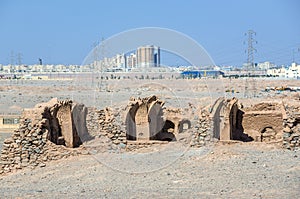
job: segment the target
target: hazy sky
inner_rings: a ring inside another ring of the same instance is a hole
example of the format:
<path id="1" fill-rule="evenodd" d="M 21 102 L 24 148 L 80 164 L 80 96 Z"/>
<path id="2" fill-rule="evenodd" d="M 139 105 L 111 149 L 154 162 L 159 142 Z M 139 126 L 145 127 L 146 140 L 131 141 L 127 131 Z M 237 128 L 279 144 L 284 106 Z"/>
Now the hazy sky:
<path id="1" fill-rule="evenodd" d="M 126 1 L 120 0 L 81 0 L 0 0 L 0 64 L 10 64 L 12 54 L 22 53 L 22 62 L 28 64 L 37 63 L 40 56 L 46 64 L 80 64 L 92 48 L 93 43 L 100 40 L 129 29 L 145 27 L 159 27 L 173 29 L 191 37 L 204 47 L 218 65 L 240 65 L 248 59 L 245 53 L 247 37 L 243 34 L 252 28 L 257 34 L 255 38 L 258 43 L 254 46 L 257 50 L 255 57 L 255 62 L 270 61 L 280 64 L 289 64 L 292 60 L 294 50 L 295 60 L 300 62 L 300 54 L 297 50 L 300 46 L 300 0 L 213 0 L 206 1 L 196 0 L 130 0 Z"/>

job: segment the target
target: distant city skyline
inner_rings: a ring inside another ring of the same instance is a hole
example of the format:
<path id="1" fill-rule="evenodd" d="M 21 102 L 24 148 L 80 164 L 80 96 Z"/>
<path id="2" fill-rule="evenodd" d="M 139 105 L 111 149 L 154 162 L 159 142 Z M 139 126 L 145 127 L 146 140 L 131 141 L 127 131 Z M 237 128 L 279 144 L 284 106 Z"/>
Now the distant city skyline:
<path id="1" fill-rule="evenodd" d="M 103 38 L 108 38 L 115 34 L 129 29 L 145 27 L 159 27 L 171 29 L 181 32 L 189 36 L 205 48 L 216 64 L 222 66 L 229 65 L 240 66 L 248 60 L 245 51 L 247 47 L 247 38 L 244 34 L 250 29 L 256 32 L 255 40 L 259 43 L 254 45 L 258 52 L 254 54 L 254 63 L 270 61 L 278 65 L 289 65 L 293 60 L 300 63 L 300 25 L 298 21 L 300 17 L 300 2 L 296 0 L 266 0 L 262 1 L 256 0 L 247 2 L 235 0 L 222 1 L 218 0 L 206 1 L 161 1 L 157 0 L 149 1 L 138 1 L 134 0 L 129 3 L 125 1 L 72 1 L 68 0 L 62 1 L 55 0 L 51 1 L 44 1 L 30 0 L 26 1 L 16 0 L 11 1 L 3 0 L 0 4 L 1 35 L 0 40 L 0 64 L 6 65 L 12 63 L 37 64 L 41 58 L 44 64 L 80 64 L 93 47 L 93 43 L 98 42 Z"/>

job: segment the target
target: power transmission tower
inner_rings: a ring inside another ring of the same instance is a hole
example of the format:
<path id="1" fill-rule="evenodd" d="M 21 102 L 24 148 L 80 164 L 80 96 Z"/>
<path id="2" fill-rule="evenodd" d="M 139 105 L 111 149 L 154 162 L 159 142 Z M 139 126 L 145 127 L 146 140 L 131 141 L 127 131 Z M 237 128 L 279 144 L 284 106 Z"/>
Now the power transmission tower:
<path id="1" fill-rule="evenodd" d="M 14 51 L 11 51 L 10 58 L 10 64 L 13 66 L 15 63 L 15 58 Z"/>
<path id="2" fill-rule="evenodd" d="M 94 42 L 92 46 L 93 50 L 93 58 L 91 66 L 92 78 L 92 86 L 94 86 L 94 82 L 95 74 L 98 63 L 98 44 L 99 44 L 98 42 Z"/>
<path id="3" fill-rule="evenodd" d="M 254 71 L 256 68 L 254 62 L 254 54 L 256 51 L 256 50 L 253 45 L 257 43 L 257 42 L 254 38 L 254 37 L 256 34 L 257 33 L 252 30 L 248 30 L 248 32 L 244 34 L 248 36 L 247 45 L 248 43 L 247 54 L 247 63 L 246 67 L 247 75 L 245 85 L 245 90 L 244 97 L 250 98 L 252 97 L 256 97 L 256 84 L 254 76 Z"/>
<path id="4" fill-rule="evenodd" d="M 14 72 L 15 70 L 15 65 L 14 67 L 15 63 L 15 58 L 14 51 L 11 51 L 10 58 L 10 72 Z"/>
<path id="5" fill-rule="evenodd" d="M 104 73 L 105 67 L 104 69 L 105 61 L 105 50 L 104 39 L 102 36 L 101 42 L 99 48 L 100 46 L 100 60 L 98 74 L 99 76 L 98 89 L 101 93 L 103 85 Z"/>
<path id="6" fill-rule="evenodd" d="M 17 55 L 18 65 L 20 66 L 22 63 L 22 55 L 23 57 L 22 53 L 18 53 Z"/>
<path id="7" fill-rule="evenodd" d="M 295 49 L 293 49 L 292 54 L 293 55 L 292 58 L 292 63 L 295 63 L 296 62 L 295 57 Z M 300 48 L 298 48 L 296 52 L 300 52 Z"/>

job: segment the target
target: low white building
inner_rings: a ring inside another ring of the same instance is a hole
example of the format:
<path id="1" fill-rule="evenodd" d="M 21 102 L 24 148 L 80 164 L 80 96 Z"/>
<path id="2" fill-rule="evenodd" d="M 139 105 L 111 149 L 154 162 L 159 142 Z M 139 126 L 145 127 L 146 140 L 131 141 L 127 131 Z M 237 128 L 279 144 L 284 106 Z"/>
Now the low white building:
<path id="1" fill-rule="evenodd" d="M 274 68 L 275 66 L 276 65 L 268 61 L 260 63 L 257 64 L 257 68 L 261 70 L 267 70 L 271 68 Z"/>
<path id="2" fill-rule="evenodd" d="M 270 76 L 283 78 L 300 79 L 300 65 L 296 64 L 297 63 L 292 63 L 292 65 L 287 68 L 281 67 L 283 68 L 276 68 L 268 69 L 267 71 L 267 75 Z"/>
<path id="3" fill-rule="evenodd" d="M 300 79 L 300 65 L 299 65 L 295 63 L 291 63 L 293 64 L 289 67 L 287 72 L 286 75 L 287 78 Z"/>

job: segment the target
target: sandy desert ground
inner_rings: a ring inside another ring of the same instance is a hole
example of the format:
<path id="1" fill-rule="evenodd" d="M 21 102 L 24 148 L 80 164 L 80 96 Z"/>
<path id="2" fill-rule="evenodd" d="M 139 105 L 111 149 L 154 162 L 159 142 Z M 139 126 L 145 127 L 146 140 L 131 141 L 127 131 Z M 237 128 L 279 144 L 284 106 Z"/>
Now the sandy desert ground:
<path id="1" fill-rule="evenodd" d="M 79 156 L 52 162 L 45 167 L 32 170 L 26 169 L 0 178 L 0 198 L 298 198 L 300 193 L 300 151 L 290 151 L 259 143 L 218 144 L 213 146 L 196 149 L 190 149 L 170 166 L 151 172 L 137 174 L 117 171 L 99 162 L 98 156 L 88 155 Z M 120 162 L 110 162 L 112 167 Z M 140 162 L 148 160 L 140 156 Z M 160 157 L 174 160 L 172 156 L 167 157 Z M 135 154 L 123 154 L 123 156 L 132 156 Z"/>
<path id="2" fill-rule="evenodd" d="M 149 159 L 149 152 L 145 155 L 135 152 L 119 154 L 118 158 L 106 159 L 111 154 L 105 153 L 76 156 L 48 163 L 46 167 L 34 169 L 23 169 L 18 172 L 4 175 L 0 177 L 0 198 L 157 198 L 298 198 L 300 194 L 300 151 L 289 151 L 272 144 L 250 142 L 248 143 L 235 142 L 233 143 L 218 143 L 200 148 L 190 148 L 186 151 L 172 150 L 167 155 L 155 156 L 156 158 Z M 33 107 L 36 103 L 45 102 L 54 97 L 61 99 L 72 99 L 90 106 L 102 107 L 126 104 L 130 96 L 146 96 L 154 94 L 166 101 L 166 106 L 183 108 L 191 104 L 196 106 L 200 104 L 204 106 L 211 104 L 217 97 L 222 96 L 244 98 L 245 79 L 204 79 L 196 80 L 168 79 L 142 80 L 134 79 L 120 79 L 97 81 L 76 79 L 70 80 L 50 80 L 46 81 L 22 80 L 0 80 L 0 113 L 19 113 L 25 108 Z M 256 97 L 249 99 L 242 99 L 243 104 L 248 105 L 264 100 L 280 100 L 284 96 L 294 95 L 296 93 L 286 92 L 264 92 L 265 87 L 299 86 L 299 80 L 256 79 Z M 133 172 L 137 166 L 140 161 L 141 165 L 158 166 L 153 170 L 138 168 L 139 173 Z M 119 171 L 115 169 L 124 164 L 123 160 L 134 160 L 125 162 L 130 172 L 123 169 Z M 160 158 L 172 163 L 162 167 L 158 164 Z M 0 142 L 10 134 L 0 133 Z M 168 146 L 179 149 L 175 142 Z M 224 91 L 229 89 L 234 90 L 234 93 Z M 161 148 L 157 148 L 158 153 Z"/>
<path id="3" fill-rule="evenodd" d="M 216 98 L 222 96 L 230 97 L 244 98 L 245 94 L 245 79 L 177 79 L 173 78 L 161 79 L 136 79 L 132 77 L 129 79 L 114 79 L 102 80 L 91 76 L 83 78 L 74 76 L 73 78 L 68 76 L 64 78 L 58 76 L 59 79 L 41 80 L 0 80 L 0 113 L 20 113 L 23 108 L 29 108 L 34 107 L 37 103 L 46 102 L 55 97 L 62 100 L 67 99 L 72 99 L 78 102 L 83 103 L 87 106 L 92 107 L 94 106 L 102 108 L 106 106 L 113 106 L 116 104 L 126 104 L 131 96 L 140 97 L 148 96 L 154 94 L 166 101 L 166 106 L 180 107 L 184 107 L 191 103 L 195 105 L 208 105 L 213 103 Z M 249 84 L 255 84 L 249 88 L 256 91 L 251 91 L 255 97 L 250 100 L 243 99 L 243 103 L 248 104 L 249 100 L 253 103 L 259 102 L 263 99 L 268 100 L 273 100 L 280 99 L 280 97 L 294 94 L 290 92 L 264 92 L 266 87 L 296 86 L 300 86 L 299 80 L 289 80 L 266 78 L 259 78 Z M 234 93 L 225 91 L 234 90 Z"/>

